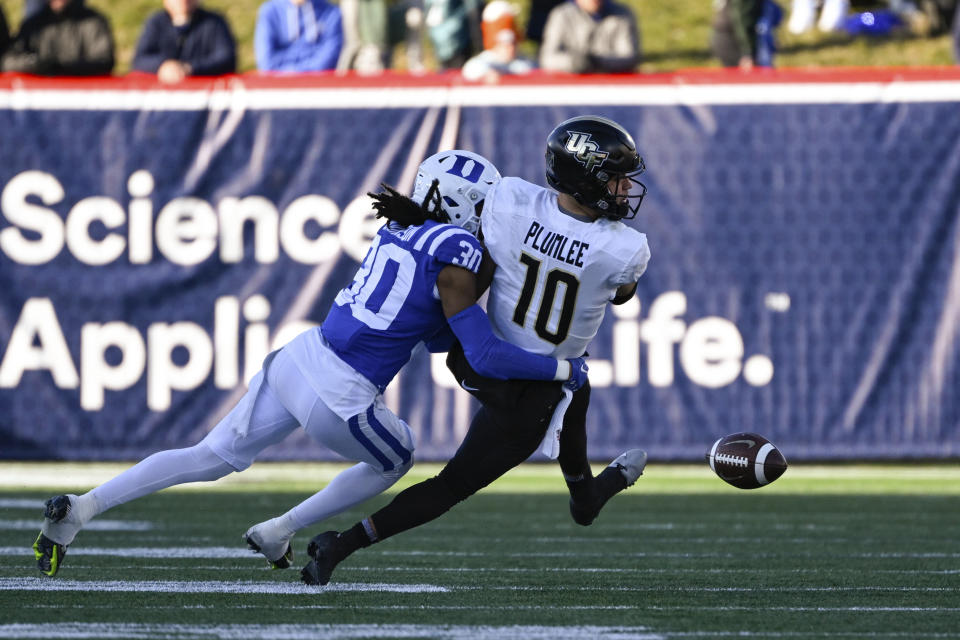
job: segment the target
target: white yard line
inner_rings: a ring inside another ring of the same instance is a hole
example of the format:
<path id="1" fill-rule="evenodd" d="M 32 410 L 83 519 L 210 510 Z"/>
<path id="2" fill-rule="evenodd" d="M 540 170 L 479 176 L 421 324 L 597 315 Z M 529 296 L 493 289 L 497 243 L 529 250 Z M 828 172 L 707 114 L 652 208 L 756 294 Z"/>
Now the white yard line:
<path id="1" fill-rule="evenodd" d="M 91 581 L 52 579 L 36 577 L 22 578 L 0 578 L 0 591 L 36 591 L 43 592 L 66 591 L 101 592 L 207 593 L 308 595 L 331 591 L 354 592 L 359 591 L 372 592 L 421 593 L 446 592 L 451 591 L 447 587 L 427 584 L 353 583 L 336 583 L 321 587 L 308 586 L 298 582 L 226 581 L 144 581 L 125 580 Z"/>
<path id="2" fill-rule="evenodd" d="M 718 536 L 688 537 L 678 536 L 674 538 L 654 540 L 646 544 L 668 546 L 674 545 L 695 547 L 703 545 L 710 546 L 729 544 L 775 542 L 797 544 L 828 545 L 857 544 L 879 544 L 883 540 L 858 536 L 846 537 L 834 537 L 802 536 L 786 537 L 772 533 L 768 535 Z M 590 544 L 623 543 L 624 537 L 592 538 L 588 537 L 558 536 L 529 538 L 533 542 L 540 542 L 546 544 Z M 469 541 L 473 539 L 480 541 L 502 541 L 507 539 L 478 536 L 460 536 L 460 540 Z M 953 538 L 944 537 L 945 541 Z"/>
<path id="3" fill-rule="evenodd" d="M 277 594 L 310 594 L 319 591 L 377 591 L 410 592 L 495 591 L 545 591 L 588 592 L 609 590 L 608 586 L 522 585 L 488 586 L 444 586 L 424 584 L 362 583 L 351 582 L 333 583 L 322 588 L 312 587 L 292 582 L 236 581 L 147 581 L 121 580 L 99 581 L 52 579 L 37 577 L 0 578 L 0 591 L 69 591 L 132 592 L 228 593 Z M 948 587 L 852 585 L 846 586 L 715 587 L 672 587 L 667 591 L 681 593 L 844 593 L 848 592 L 949 593 L 960 591 L 960 587 Z M 618 592 L 664 592 L 663 586 L 619 586 Z"/>
<path id="4" fill-rule="evenodd" d="M 139 532 L 151 530 L 155 528 L 154 522 L 146 521 L 113 520 L 106 519 L 102 520 L 92 520 L 84 526 L 84 530 L 97 531 L 122 531 Z M 42 516 L 34 519 L 24 519 L 12 520 L 0 519 L 0 530 L 34 530 L 39 532 L 42 521 Z"/>
<path id="5" fill-rule="evenodd" d="M 692 605 L 690 606 L 650 606 L 638 607 L 644 610 L 663 611 L 718 611 L 722 612 L 743 611 L 808 612 L 845 612 L 854 613 L 858 612 L 873 613 L 891 612 L 904 613 L 935 613 L 956 612 L 960 611 L 960 607 L 943 607 L 867 606 L 829 607 L 806 607 L 772 606 L 706 606 Z"/>
<path id="6" fill-rule="evenodd" d="M 81 556 L 104 556 L 138 558 L 159 558 L 182 559 L 205 558 L 245 558 L 260 557 L 249 550 L 241 547 L 225 547 L 221 546 L 207 547 L 109 547 L 105 548 L 95 547 L 70 546 L 68 552 L 70 558 Z M 0 556 L 13 556 L 32 555 L 32 551 L 28 545 L 21 547 L 0 547 Z"/>
<path id="7" fill-rule="evenodd" d="M 752 568 L 648 568 L 556 567 L 458 567 L 370 566 L 349 566 L 341 568 L 342 572 L 399 573 L 422 573 L 426 571 L 433 573 L 491 573 L 534 574 L 551 573 L 592 574 L 596 573 L 660 575 L 681 574 L 712 575 L 754 575 L 758 574 L 779 575 L 822 574 L 822 569 L 762 567 Z M 933 569 L 869 570 L 851 568 L 843 571 L 860 575 L 869 575 L 877 573 L 899 575 L 960 575 L 960 569 L 937 570 Z M 234 565 L 191 564 L 189 568 L 193 571 L 241 572 L 248 575 L 251 570 L 249 565 Z M 136 565 L 136 571 L 168 571 L 182 573 L 184 567 L 176 565 Z M 78 570 L 99 569 L 101 565 L 69 561 L 70 571 Z M 249 551 L 247 556 L 263 565 L 262 569 L 266 571 L 268 567 L 263 558 Z M 30 556 L 33 551 L 20 549 L 20 555 Z M 305 556 L 294 561 L 306 561 Z M 75 559 L 71 553 L 71 560 Z"/>
<path id="8" fill-rule="evenodd" d="M 914 631 L 904 632 L 897 631 L 881 632 L 858 631 L 852 632 L 810 631 L 782 632 L 742 630 L 738 631 L 699 631 L 677 632 L 661 632 L 665 639 L 682 638 L 704 638 L 708 639 L 723 638 L 758 638 L 762 639 L 775 638 L 791 639 L 802 638 L 849 638 L 854 640 L 873 639 L 889 639 L 904 638 L 908 640 L 944 640 L 960 638 L 960 632 L 918 633 Z"/>
<path id="9" fill-rule="evenodd" d="M 370 572 L 422 572 L 427 570 L 433 573 L 527 573 L 535 574 L 544 573 L 589 573 L 644 574 L 753 575 L 760 573 L 775 574 L 822 574 L 824 570 L 816 568 L 790 568 L 768 567 L 734 568 L 674 568 L 622 567 L 618 568 L 596 567 L 430 567 L 426 569 L 422 567 L 392 566 L 351 566 L 343 570 Z M 916 575 L 947 575 L 960 574 L 960 569 L 930 570 L 909 569 L 903 570 L 865 570 L 851 567 L 848 572 L 866 575 L 874 573 Z"/>
<path id="10" fill-rule="evenodd" d="M 492 549 L 488 552 L 482 551 L 469 552 L 465 551 L 440 551 L 420 550 L 383 552 L 383 556 L 420 556 L 481 557 L 550 558 L 574 558 L 591 557 L 614 558 L 685 558 L 694 559 L 741 558 L 743 553 L 685 552 L 666 552 L 648 551 L 626 552 L 597 551 L 543 552 L 503 553 Z M 836 558 L 876 559 L 949 559 L 960 558 L 960 552 L 935 552 L 931 553 L 913 552 L 867 552 L 845 553 L 837 551 L 826 554 L 827 557 Z M 821 558 L 825 557 L 825 553 L 812 551 L 798 553 L 762 552 L 752 553 L 751 558 L 803 558 L 814 557 Z"/>
<path id="11" fill-rule="evenodd" d="M 396 550 L 371 551 L 383 557 L 428 557 L 485 558 L 489 557 L 534 558 L 638 558 L 722 559 L 742 557 L 737 553 L 640 551 L 636 552 L 584 551 L 560 552 L 530 552 L 503 554 L 491 547 L 490 551 L 443 551 L 421 550 L 402 551 Z M 244 558 L 257 557 L 252 552 L 241 547 L 205 546 L 178 547 L 87 547 L 80 545 L 70 547 L 69 552 L 70 557 L 85 556 L 101 556 L 186 559 L 191 558 Z M 960 559 L 960 552 L 865 552 L 845 553 L 836 550 L 828 555 L 833 558 L 868 559 Z M 100 521 L 107 524 L 102 530 L 122 530 L 128 526 L 134 527 L 141 526 L 146 530 L 152 527 L 152 523 L 133 521 Z M 813 552 L 787 553 L 755 553 L 754 558 L 775 557 L 779 558 L 792 557 L 796 558 L 823 557 L 821 553 Z M 0 547 L 0 556 L 20 556 L 33 554 L 28 545 L 20 547 Z"/>
<path id="12" fill-rule="evenodd" d="M 614 640 L 665 640 L 665 635 L 648 633 L 644 628 L 629 627 L 579 626 L 497 626 L 398 624 L 392 625 L 366 624 L 261 625 L 257 624 L 211 625 L 93 623 L 60 623 L 56 625 L 23 624 L 0 625 L 0 638 L 156 638 L 238 640 L 257 638 L 264 640 L 291 640 L 385 638 L 440 638 L 452 640 L 498 640 L 504 638 L 523 638 L 531 640 L 555 640 L 559 638 L 600 638 Z"/>
<path id="13" fill-rule="evenodd" d="M 938 587 L 855 585 L 853 586 L 828 586 L 818 587 L 814 586 L 754 587 L 675 587 L 665 588 L 661 586 L 642 587 L 630 586 L 617 586 L 617 592 L 643 592 L 718 593 L 834 593 L 857 592 L 930 592 L 945 593 L 960 592 L 960 587 Z M 504 591 L 573 591 L 578 592 L 609 591 L 609 586 L 583 586 L 575 587 L 551 585 L 542 586 L 507 585 L 509 586 L 455 587 L 461 589 Z"/>
<path id="14" fill-rule="evenodd" d="M 0 508 L 9 509 L 29 509 L 37 511 L 38 514 L 42 514 L 44 506 L 44 500 L 28 499 L 2 498 L 0 501 Z"/>
<path id="15" fill-rule="evenodd" d="M 758 606 L 709 606 L 691 605 L 663 606 L 642 605 L 564 605 L 563 611 L 715 611 L 719 612 L 756 611 L 812 613 L 833 612 L 862 613 L 949 613 L 960 612 L 960 607 L 908 607 L 878 606 L 818 607 Z M 405 605 L 385 605 L 351 604 L 351 609 L 370 611 L 497 611 L 501 610 L 518 611 L 555 611 L 556 607 L 552 605 L 443 605 L 427 604 Z M 252 610 L 259 609 L 276 610 L 276 604 L 259 605 L 245 604 L 190 605 L 144 605 L 137 609 L 154 610 L 212 609 L 222 610 Z M 52 605 L 32 604 L 30 608 L 67 609 L 116 609 L 116 605 Z M 343 605 L 303 605 L 285 604 L 283 610 L 316 610 L 343 611 Z"/>
<path id="16" fill-rule="evenodd" d="M 312 640 L 319 638 L 346 640 L 369 638 L 431 638 L 447 640 L 498 640 L 505 638 L 532 640 L 555 640 L 559 638 L 585 638 L 609 640 L 668 640 L 674 638 L 839 638 L 874 639 L 917 638 L 914 632 L 831 632 L 715 631 L 652 632 L 643 627 L 506 625 L 346 624 L 278 625 L 246 624 L 218 625 L 98 623 L 61 623 L 55 624 L 14 624 L 0 625 L 0 638 L 48 638 L 52 639 L 111 638 L 173 639 L 180 640 L 245 640 L 252 638 L 267 640 Z M 960 638 L 958 631 L 921 635 L 925 638 L 944 639 Z"/>

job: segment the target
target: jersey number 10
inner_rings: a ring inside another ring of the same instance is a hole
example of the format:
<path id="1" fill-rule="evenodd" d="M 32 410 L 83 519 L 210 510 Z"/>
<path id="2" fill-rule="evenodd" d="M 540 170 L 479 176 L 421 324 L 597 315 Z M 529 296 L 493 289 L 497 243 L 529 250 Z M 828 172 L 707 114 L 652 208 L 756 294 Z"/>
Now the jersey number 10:
<path id="1" fill-rule="evenodd" d="M 556 268 L 549 271 L 542 286 L 541 301 L 534 324 L 534 329 L 539 337 L 557 346 L 566 339 L 573 316 L 579 285 L 577 278 L 571 273 Z M 526 276 L 512 320 L 521 327 L 525 326 L 527 313 L 533 299 L 539 280 L 541 261 L 525 253 L 521 253 L 520 261 L 526 268 Z M 559 303 L 559 318 L 555 331 L 550 331 L 548 326 L 558 307 L 558 293 L 561 282 L 564 286 L 563 298 Z"/>

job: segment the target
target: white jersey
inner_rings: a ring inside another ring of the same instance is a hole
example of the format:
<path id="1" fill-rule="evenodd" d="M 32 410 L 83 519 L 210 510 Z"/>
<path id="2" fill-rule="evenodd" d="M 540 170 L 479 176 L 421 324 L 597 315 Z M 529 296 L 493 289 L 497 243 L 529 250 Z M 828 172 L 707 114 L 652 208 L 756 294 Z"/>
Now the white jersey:
<path id="1" fill-rule="evenodd" d="M 590 222 L 568 215 L 558 208 L 556 192 L 513 177 L 505 177 L 487 193 L 481 218 L 485 246 L 497 266 L 491 286 L 487 307 L 492 326 L 499 337 L 532 352 L 562 359 L 581 356 L 600 328 L 608 302 L 614 298 L 618 287 L 636 282 L 646 269 L 650 254 L 646 236 L 620 222 L 602 218 Z"/>

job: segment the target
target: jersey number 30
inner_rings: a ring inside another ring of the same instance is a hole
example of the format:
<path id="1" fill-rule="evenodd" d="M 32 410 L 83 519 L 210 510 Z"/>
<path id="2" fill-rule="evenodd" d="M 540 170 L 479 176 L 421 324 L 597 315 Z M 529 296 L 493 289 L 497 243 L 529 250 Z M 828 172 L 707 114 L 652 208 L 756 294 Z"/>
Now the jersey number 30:
<path id="1" fill-rule="evenodd" d="M 560 344 L 566 339 L 573 316 L 579 285 L 577 278 L 571 273 L 558 269 L 552 269 L 547 273 L 542 289 L 541 301 L 534 324 L 534 329 L 539 337 L 553 344 Z M 521 327 L 525 326 L 527 313 L 539 283 L 539 275 L 542 262 L 523 252 L 520 257 L 520 261 L 526 268 L 525 279 L 512 320 Z M 557 299 L 561 283 L 563 286 L 563 298 L 559 302 L 559 318 L 553 331 L 549 329 L 550 322 L 557 312 L 558 304 Z"/>
<path id="2" fill-rule="evenodd" d="M 359 271 L 350 290 L 352 297 L 349 305 L 353 316 L 369 327 L 379 330 L 387 329 L 396 317 L 410 292 L 417 263 L 410 253 L 394 244 L 377 244 L 373 258 L 368 257 L 368 267 Z"/>

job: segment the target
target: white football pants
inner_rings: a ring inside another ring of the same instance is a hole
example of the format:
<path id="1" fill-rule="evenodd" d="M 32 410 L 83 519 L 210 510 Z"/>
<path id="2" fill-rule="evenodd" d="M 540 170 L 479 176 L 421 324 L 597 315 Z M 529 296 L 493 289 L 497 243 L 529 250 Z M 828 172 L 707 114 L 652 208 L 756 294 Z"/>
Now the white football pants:
<path id="1" fill-rule="evenodd" d="M 341 473 L 323 490 L 300 505 L 297 521 L 305 526 L 340 512 L 381 492 L 396 482 L 413 464 L 413 435 L 408 425 L 388 409 L 379 395 L 366 411 L 345 421 L 331 411 L 305 380 L 290 356 L 281 349 L 275 356 L 267 369 L 264 382 L 259 389 L 246 433 L 240 435 L 231 416 L 245 404 L 242 400 L 200 443 L 192 447 L 156 453 L 85 495 L 83 512 L 91 517 L 120 504 L 174 485 L 190 482 L 215 480 L 232 472 L 245 470 L 265 448 L 282 440 L 301 425 L 311 438 L 345 458 L 360 463 Z"/>

